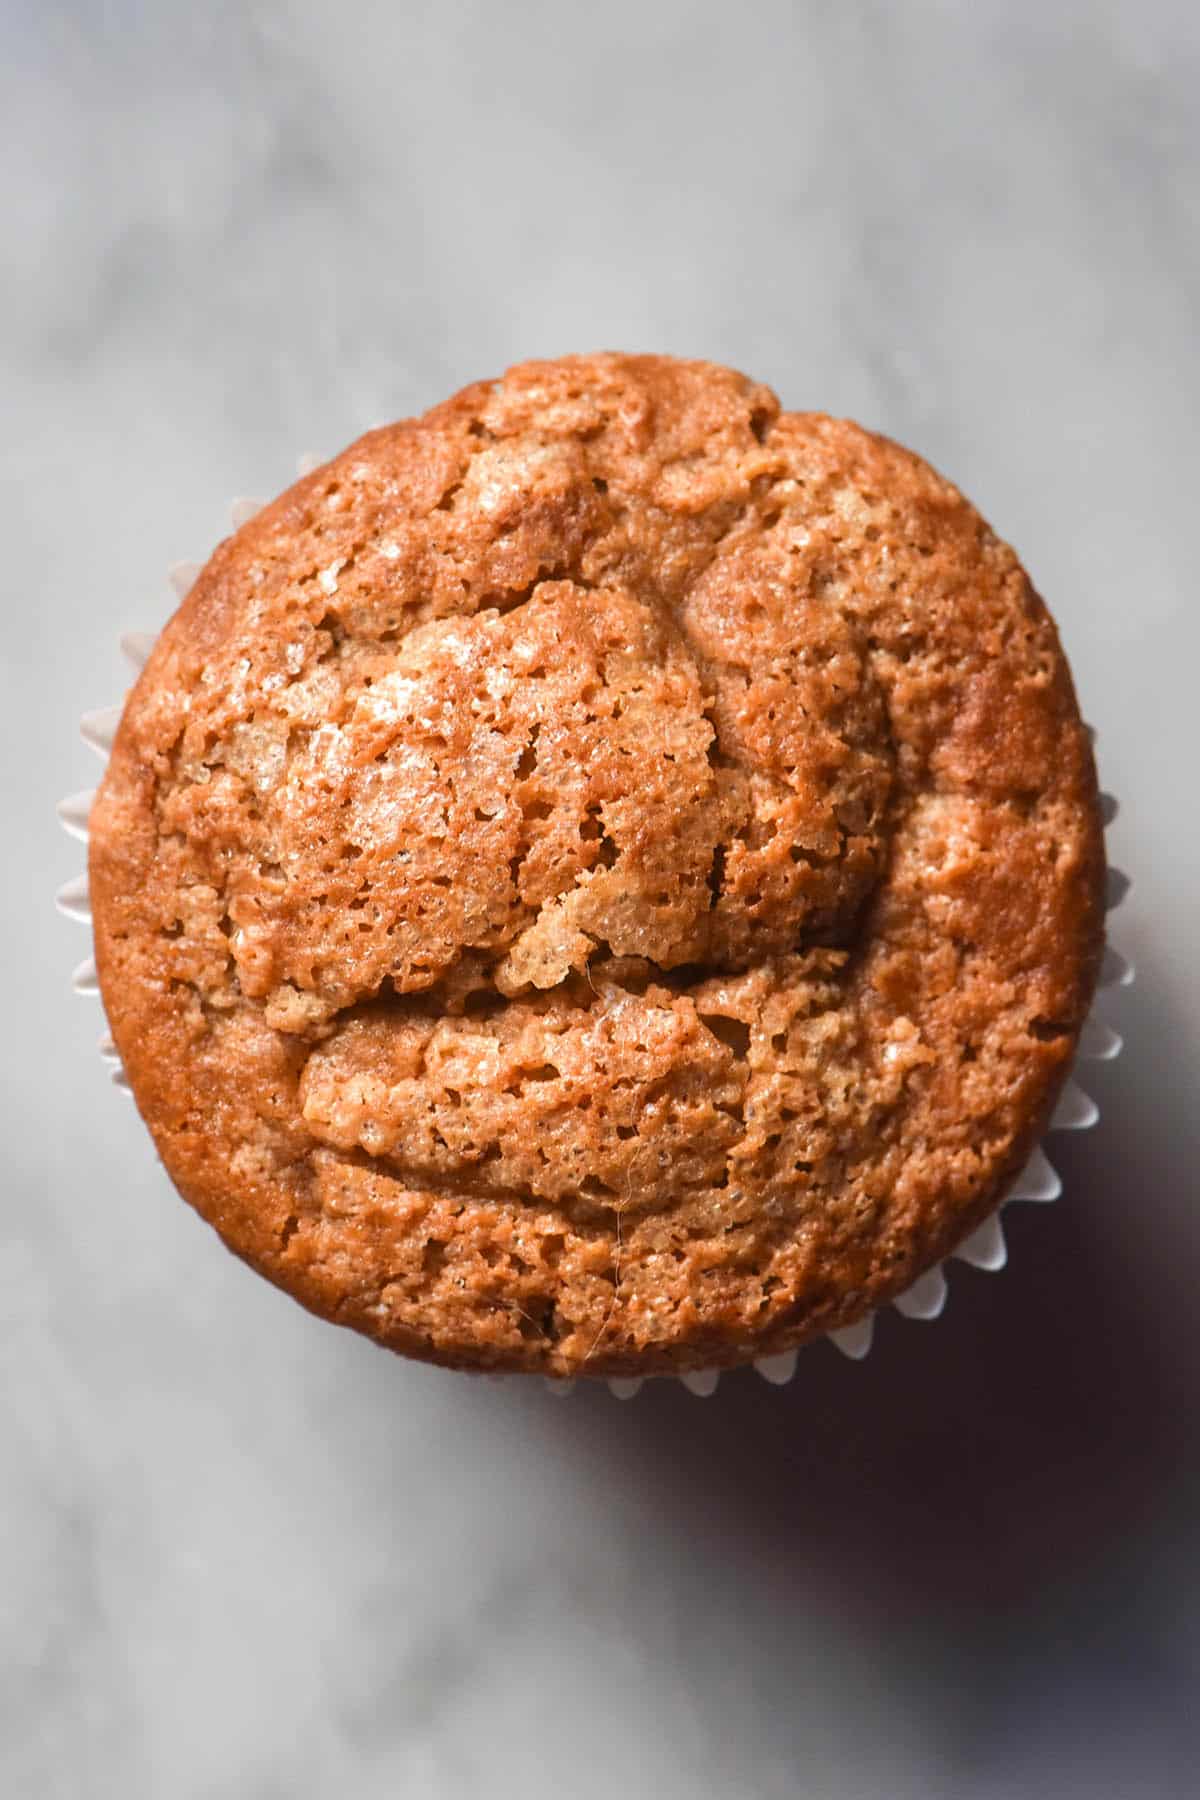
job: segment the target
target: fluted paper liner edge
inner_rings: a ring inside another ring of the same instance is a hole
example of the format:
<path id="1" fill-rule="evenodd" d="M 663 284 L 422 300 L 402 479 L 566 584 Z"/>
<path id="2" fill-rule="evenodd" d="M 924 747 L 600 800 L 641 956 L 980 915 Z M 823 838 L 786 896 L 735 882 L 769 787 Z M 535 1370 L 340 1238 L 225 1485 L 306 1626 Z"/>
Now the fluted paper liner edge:
<path id="1" fill-rule="evenodd" d="M 1017 1202 L 1050 1203 L 1061 1195 L 1062 1185 L 1043 1144 L 1038 1145 L 994 1212 L 956 1247 L 948 1261 L 959 1260 L 981 1271 L 998 1272 L 1006 1266 L 1007 1252 L 1001 1217 L 1004 1207 Z M 1078 1063 L 1113 1060 L 1122 1050 L 1122 1038 L 1093 1005 L 1080 1037 L 1076 1067 L 1064 1085 L 1048 1128 L 1049 1133 L 1091 1129 L 1099 1119 L 1099 1107 L 1078 1082 Z M 949 1296 L 945 1264 L 933 1265 L 890 1304 L 907 1320 L 930 1322 L 940 1317 Z M 82 738 L 106 763 L 124 706 L 118 704 L 85 713 L 79 723 Z M 840 1352 L 853 1360 L 862 1360 L 871 1348 L 875 1314 L 869 1314 L 854 1324 L 826 1334 Z M 84 789 L 58 803 L 59 822 L 71 836 L 86 843 L 88 818 L 96 790 Z M 62 885 L 55 898 L 60 912 L 91 928 L 91 913 L 86 872 Z M 1135 976 L 1132 964 L 1109 943 L 1098 979 L 1097 1001 L 1105 992 L 1128 986 Z M 795 1375 L 800 1349 L 755 1358 L 752 1367 L 769 1383 L 782 1386 Z M 121 635 L 120 648 L 135 672 L 141 670 L 157 638 L 156 632 L 132 631 Z M 80 996 L 100 996 L 95 961 L 89 956 L 75 967 L 70 981 Z M 698 1398 L 713 1394 L 721 1372 L 708 1369 L 673 1377 Z M 112 1038 L 105 1032 L 98 1049 L 115 1086 L 129 1092 L 129 1085 Z M 180 601 L 188 592 L 203 565 L 181 561 L 169 570 L 170 587 Z M 1121 905 L 1131 882 L 1122 871 L 1109 866 L 1106 899 L 1108 912 Z M 619 1399 L 633 1398 L 646 1378 L 609 1378 L 608 1390 Z M 239 499 L 231 505 L 234 531 L 260 510 L 257 502 Z M 1101 793 L 1101 809 L 1106 827 L 1117 815 L 1116 797 Z M 576 1385 L 572 1379 L 545 1378 L 554 1393 L 565 1394 Z M 300 474 L 312 467 L 312 459 L 302 458 Z"/>

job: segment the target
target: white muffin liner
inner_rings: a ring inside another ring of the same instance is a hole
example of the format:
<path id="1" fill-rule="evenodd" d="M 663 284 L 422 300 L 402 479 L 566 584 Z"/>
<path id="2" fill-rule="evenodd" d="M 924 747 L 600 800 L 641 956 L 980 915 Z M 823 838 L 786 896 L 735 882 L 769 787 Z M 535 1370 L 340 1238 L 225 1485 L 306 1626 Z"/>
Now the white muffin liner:
<path id="1" fill-rule="evenodd" d="M 1099 1107 L 1080 1084 L 1079 1064 L 1113 1061 L 1122 1051 L 1122 1037 L 1098 1011 L 1105 993 L 1129 986 L 1135 977 L 1132 963 L 1110 944 L 1106 948 L 1099 977 L 1096 1001 L 1081 1033 L 1075 1068 L 1063 1087 L 1047 1132 L 1090 1130 L 1099 1120 Z M 949 1257 L 986 1272 L 999 1273 L 1007 1263 L 1007 1251 L 1001 1217 L 1004 1207 L 1017 1202 L 1050 1203 L 1059 1198 L 1063 1186 L 1042 1143 L 1038 1145 L 994 1212 L 956 1247 Z M 948 1296 L 946 1264 L 935 1264 L 890 1304 L 907 1320 L 930 1322 L 942 1315 Z M 79 723 L 83 740 L 107 763 L 124 703 L 85 713 Z M 840 1352 L 853 1360 L 862 1360 L 871 1348 L 875 1314 L 870 1314 L 851 1325 L 826 1334 Z M 86 843 L 94 789 L 84 789 L 61 801 L 57 809 L 61 824 L 70 836 Z M 86 871 L 63 885 L 55 896 L 59 911 L 91 929 L 91 910 Z M 774 1386 L 790 1382 L 804 1346 L 753 1360 L 755 1372 Z M 156 640 L 157 632 L 131 631 L 120 637 L 121 651 L 136 673 L 141 670 Z M 130 1093 L 130 1086 L 111 1036 L 106 1032 L 99 1041 L 99 1053 L 117 1087 Z M 95 959 L 88 957 L 76 967 L 70 980 L 77 995 L 100 997 Z M 698 1398 L 713 1394 L 722 1371 L 708 1369 L 673 1377 Z M 188 593 L 203 565 L 183 561 L 169 569 L 169 583 L 178 601 Z M 1110 913 L 1122 903 L 1131 885 L 1128 875 L 1108 867 L 1106 905 Z M 633 1398 L 646 1378 L 609 1378 L 608 1389 L 618 1399 Z M 236 499 L 231 508 L 234 531 L 259 511 L 261 502 Z M 1106 827 L 1115 817 L 1119 806 L 1113 794 L 1101 793 L 1101 808 Z M 567 1394 L 576 1384 L 573 1379 L 546 1378 L 546 1385 L 557 1394 Z M 316 464 L 308 457 L 299 464 L 302 475 Z"/>

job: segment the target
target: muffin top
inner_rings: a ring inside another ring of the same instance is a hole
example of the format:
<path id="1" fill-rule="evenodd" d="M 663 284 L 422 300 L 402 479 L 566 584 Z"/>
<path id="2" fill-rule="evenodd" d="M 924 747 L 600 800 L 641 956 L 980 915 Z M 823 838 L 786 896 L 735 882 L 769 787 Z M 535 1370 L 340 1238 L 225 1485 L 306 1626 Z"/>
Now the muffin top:
<path id="1" fill-rule="evenodd" d="M 525 364 L 412 420 L 374 431 L 294 486 L 218 548 L 159 641 L 129 700 L 91 820 L 90 870 L 101 993 L 138 1104 L 176 1186 L 237 1252 L 311 1308 L 406 1353 L 460 1366 L 606 1375 L 729 1365 L 846 1324 L 902 1290 L 987 1215 L 1031 1150 L 1074 1053 L 1102 946 L 1103 854 L 1092 757 L 1053 624 L 1015 557 L 956 490 L 911 453 L 846 421 L 782 412 L 771 390 L 706 362 L 604 355 Z"/>

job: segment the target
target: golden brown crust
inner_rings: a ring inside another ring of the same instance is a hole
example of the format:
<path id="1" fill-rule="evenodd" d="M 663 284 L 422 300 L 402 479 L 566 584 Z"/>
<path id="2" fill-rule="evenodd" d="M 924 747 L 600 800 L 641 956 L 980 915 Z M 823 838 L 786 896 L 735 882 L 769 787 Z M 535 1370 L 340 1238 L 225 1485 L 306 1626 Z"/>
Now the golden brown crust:
<path id="1" fill-rule="evenodd" d="M 414 420 L 374 432 L 292 488 L 218 549 L 160 640 L 129 701 L 92 818 L 91 883 L 103 1000 L 140 1108 L 179 1189 L 237 1252 L 311 1308 L 410 1354 L 460 1366 L 613 1374 L 724 1365 L 798 1344 L 893 1297 L 988 1214 L 1037 1138 L 1074 1051 L 1102 948 L 1103 854 L 1092 757 L 1053 624 L 1017 561 L 956 490 L 910 453 L 847 422 L 781 412 L 772 393 L 712 364 L 600 355 L 522 366 Z"/>

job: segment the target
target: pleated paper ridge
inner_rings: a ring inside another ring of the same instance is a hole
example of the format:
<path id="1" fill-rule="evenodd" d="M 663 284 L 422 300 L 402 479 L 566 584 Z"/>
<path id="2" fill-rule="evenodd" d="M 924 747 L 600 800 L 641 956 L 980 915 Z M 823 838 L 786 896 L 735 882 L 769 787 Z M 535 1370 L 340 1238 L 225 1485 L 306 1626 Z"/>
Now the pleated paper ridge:
<path id="1" fill-rule="evenodd" d="M 1009 1203 L 1051 1203 L 1061 1195 L 1063 1185 L 1043 1146 L 1039 1144 L 993 1214 L 961 1241 L 949 1257 L 986 1272 L 1000 1272 L 1008 1260 L 1000 1213 Z M 1113 1060 L 1122 1049 L 1122 1036 L 1093 1010 L 1081 1031 L 1076 1068 L 1064 1086 L 1049 1125 L 1050 1132 L 1091 1129 L 1099 1119 L 1099 1107 L 1078 1082 L 1078 1062 Z M 904 1319 L 930 1322 L 940 1317 L 949 1296 L 945 1265 L 933 1265 L 890 1303 Z M 123 708 L 118 704 L 84 713 L 80 726 L 83 739 L 106 763 Z M 859 1361 L 869 1353 L 875 1317 L 872 1313 L 826 1336 L 844 1356 Z M 87 842 L 87 821 L 96 790 L 84 789 L 61 801 L 57 810 L 61 825 L 74 839 Z M 86 872 L 61 886 L 55 903 L 65 915 L 91 928 L 91 911 Z M 751 1365 L 768 1384 L 782 1385 L 793 1379 L 800 1352 L 790 1350 L 756 1358 Z M 1100 992 L 1129 986 L 1134 978 L 1133 964 L 1110 944 L 1106 949 L 1098 981 Z M 156 633 L 131 630 L 120 637 L 121 651 L 136 674 L 143 667 L 156 641 Z M 709 1397 L 718 1387 L 720 1370 L 699 1370 L 673 1377 L 696 1397 Z M 75 968 L 70 981 L 75 992 L 86 997 L 100 994 L 94 958 L 88 957 Z M 172 566 L 167 579 L 177 600 L 185 597 L 203 565 L 182 561 Z M 1106 909 L 1111 912 L 1121 905 L 1131 886 L 1129 875 L 1110 865 L 1107 876 Z M 131 1091 L 112 1038 L 104 1035 L 98 1047 L 115 1086 Z M 644 1377 L 618 1377 L 607 1380 L 609 1391 L 618 1399 L 632 1399 L 644 1385 Z M 261 502 L 237 499 L 231 508 L 235 531 L 261 509 Z M 1101 813 L 1106 827 L 1118 816 L 1118 801 L 1111 793 L 1100 794 Z M 545 1378 L 554 1393 L 565 1394 L 575 1387 L 574 1380 Z M 301 474 L 313 466 L 312 458 L 301 458 Z"/>

